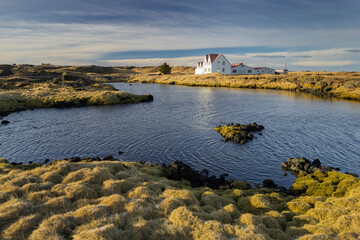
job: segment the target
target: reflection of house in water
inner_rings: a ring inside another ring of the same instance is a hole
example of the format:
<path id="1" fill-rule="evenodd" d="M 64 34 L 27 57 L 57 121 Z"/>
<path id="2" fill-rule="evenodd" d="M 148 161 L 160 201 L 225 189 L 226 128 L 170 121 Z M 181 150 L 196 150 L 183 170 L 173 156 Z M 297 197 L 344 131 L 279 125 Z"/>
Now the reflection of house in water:
<path id="1" fill-rule="evenodd" d="M 203 62 L 198 62 L 195 70 L 195 74 L 202 74 L 215 73 L 217 72 L 225 74 L 232 74 L 237 75 L 248 74 L 252 75 L 265 74 L 275 74 L 275 70 L 267 67 L 259 67 L 253 68 L 242 63 L 230 65 L 232 64 L 227 60 L 223 54 L 206 54 Z"/>

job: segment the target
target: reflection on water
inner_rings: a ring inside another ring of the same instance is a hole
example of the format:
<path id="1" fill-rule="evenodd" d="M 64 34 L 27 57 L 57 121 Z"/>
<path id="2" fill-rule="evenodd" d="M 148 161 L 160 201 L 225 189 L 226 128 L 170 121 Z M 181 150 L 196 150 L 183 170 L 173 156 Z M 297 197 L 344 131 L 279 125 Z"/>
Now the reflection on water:
<path id="1" fill-rule="evenodd" d="M 90 107 L 67 109 L 46 109 L 16 113 L 6 117 L 12 124 L 0 127 L 0 157 L 6 158 L 12 161 L 41 161 L 46 158 L 55 159 L 76 156 L 95 156 L 116 155 L 120 150 L 126 153 L 118 157 L 128 161 L 141 160 L 162 163 L 180 159 L 199 170 L 206 168 L 213 174 L 229 173 L 230 177 L 253 182 L 259 182 L 271 176 L 277 184 L 289 186 L 294 178 L 291 176 L 283 177 L 280 163 L 290 157 L 319 158 L 324 164 L 340 168 L 344 171 L 360 173 L 360 103 L 324 99 L 307 94 L 282 91 L 252 89 L 210 88 L 139 84 L 116 83 L 112 84 L 121 90 L 141 94 L 154 94 L 154 102 L 137 104 L 97 107 Z M 219 134 L 212 130 L 216 125 L 230 122 L 249 123 L 254 121 L 265 126 L 261 136 L 257 135 L 254 140 L 244 145 L 222 142 Z"/>

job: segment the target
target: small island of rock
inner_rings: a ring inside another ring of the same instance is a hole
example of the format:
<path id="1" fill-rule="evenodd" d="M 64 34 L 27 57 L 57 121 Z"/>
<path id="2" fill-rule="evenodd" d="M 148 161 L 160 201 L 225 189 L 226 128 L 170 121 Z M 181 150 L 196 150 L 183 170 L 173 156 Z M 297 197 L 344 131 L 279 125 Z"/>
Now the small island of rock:
<path id="1" fill-rule="evenodd" d="M 252 140 L 254 136 L 249 132 L 254 132 L 263 130 L 265 128 L 261 125 L 259 125 L 254 122 L 250 124 L 241 124 L 237 123 L 233 124 L 233 123 L 222 126 L 220 125 L 213 129 L 216 131 L 223 137 L 223 141 L 229 141 L 242 144 L 246 143 L 248 140 Z"/>

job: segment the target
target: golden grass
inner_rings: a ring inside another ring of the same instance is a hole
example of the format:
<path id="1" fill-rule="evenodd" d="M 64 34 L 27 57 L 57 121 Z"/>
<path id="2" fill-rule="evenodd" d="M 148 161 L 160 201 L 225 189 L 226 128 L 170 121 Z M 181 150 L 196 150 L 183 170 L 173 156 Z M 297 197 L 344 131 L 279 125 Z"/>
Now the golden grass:
<path id="1" fill-rule="evenodd" d="M 4 161 L 0 173 L 0 223 L 1 239 L 155 239 L 335 239 L 357 239 L 360 235 L 360 187 L 358 179 L 349 175 L 333 172 L 325 174 L 316 173 L 313 177 L 320 185 L 324 182 L 331 182 L 336 185 L 326 185 L 334 191 L 326 196 L 306 195 L 306 191 L 299 197 L 290 196 L 267 189 L 249 189 L 240 184 L 240 189 L 232 188 L 215 190 L 207 188 L 191 188 L 188 182 L 176 182 L 160 177 L 161 166 L 143 166 L 137 163 L 103 162 L 72 163 L 60 160 L 54 164 L 27 170 L 13 168 L 9 170 L 9 164 Z M 344 190 L 342 195 L 333 194 L 340 188 Z M 296 186 L 308 178 L 299 178 Z"/>
<path id="2" fill-rule="evenodd" d="M 80 87 L 69 85 L 65 85 L 61 83 L 50 83 L 46 82 L 42 83 L 31 83 L 31 79 L 25 79 L 24 82 L 29 82 L 25 87 L 18 87 L 1 89 L 1 81 L 0 84 L 0 113 L 6 113 L 23 110 L 39 108 L 60 107 L 106 105 L 133 103 L 137 103 L 150 100 L 148 95 L 136 95 L 124 92 L 118 91 L 111 87 L 99 84 L 95 85 L 82 84 Z"/>
<path id="3" fill-rule="evenodd" d="M 287 75 L 272 75 L 268 74 L 258 75 L 223 75 L 218 73 L 202 75 L 190 75 L 186 74 L 182 75 L 177 74 L 171 75 L 150 75 L 145 73 L 134 75 L 130 78 L 130 82 L 152 83 L 169 84 L 173 84 L 189 86 L 225 87 L 238 88 L 249 88 L 272 89 L 306 92 L 318 95 L 329 96 L 344 99 L 360 100 L 360 74 L 355 72 L 292 72 Z"/>

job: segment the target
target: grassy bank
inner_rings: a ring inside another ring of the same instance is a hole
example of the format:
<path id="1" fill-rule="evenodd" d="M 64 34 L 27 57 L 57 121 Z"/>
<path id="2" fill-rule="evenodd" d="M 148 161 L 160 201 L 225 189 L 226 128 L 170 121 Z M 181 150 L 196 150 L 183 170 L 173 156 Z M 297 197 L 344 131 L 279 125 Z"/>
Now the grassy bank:
<path id="1" fill-rule="evenodd" d="M 14 166 L 0 159 L 0 215 L 0 223 L 1 239 L 167 239 L 322 239 L 357 239 L 360 234 L 360 217 L 359 210 L 360 188 L 359 179 L 349 175 L 336 172 L 318 173 L 297 179 L 293 187 L 303 195 L 297 197 L 283 194 L 273 189 L 249 189 L 249 185 L 240 182 L 217 190 L 204 187 L 192 188 L 188 182 L 169 180 L 163 177 L 163 169 L 159 166 L 144 166 L 138 163 L 130 163 L 114 161 L 86 162 L 73 163 L 61 161 L 54 164 L 23 171 L 24 165 Z"/>
<path id="2" fill-rule="evenodd" d="M 304 92 L 322 96 L 332 97 L 344 99 L 360 100 L 360 73 L 350 72 L 294 72 L 287 75 L 225 75 L 214 73 L 216 74 L 198 75 L 182 75 L 178 74 L 172 75 L 151 75 L 147 74 L 133 75 L 129 81 L 134 82 L 149 83 L 172 84 L 190 86 L 226 87 L 237 88 L 250 88 L 271 89 L 295 91 Z"/>
<path id="3" fill-rule="evenodd" d="M 45 108 L 55 107 L 59 108 L 68 107 L 74 107 L 94 105 L 106 105 L 145 102 L 144 101 L 152 101 L 152 96 L 146 95 L 136 95 L 124 92 L 118 91 L 114 88 L 108 85 L 99 84 L 90 80 L 85 76 L 81 76 L 69 74 L 48 80 L 44 80 L 38 77 L 17 77 L 13 76 L 0 78 L 0 117 L 9 113 L 28 109 Z"/>

